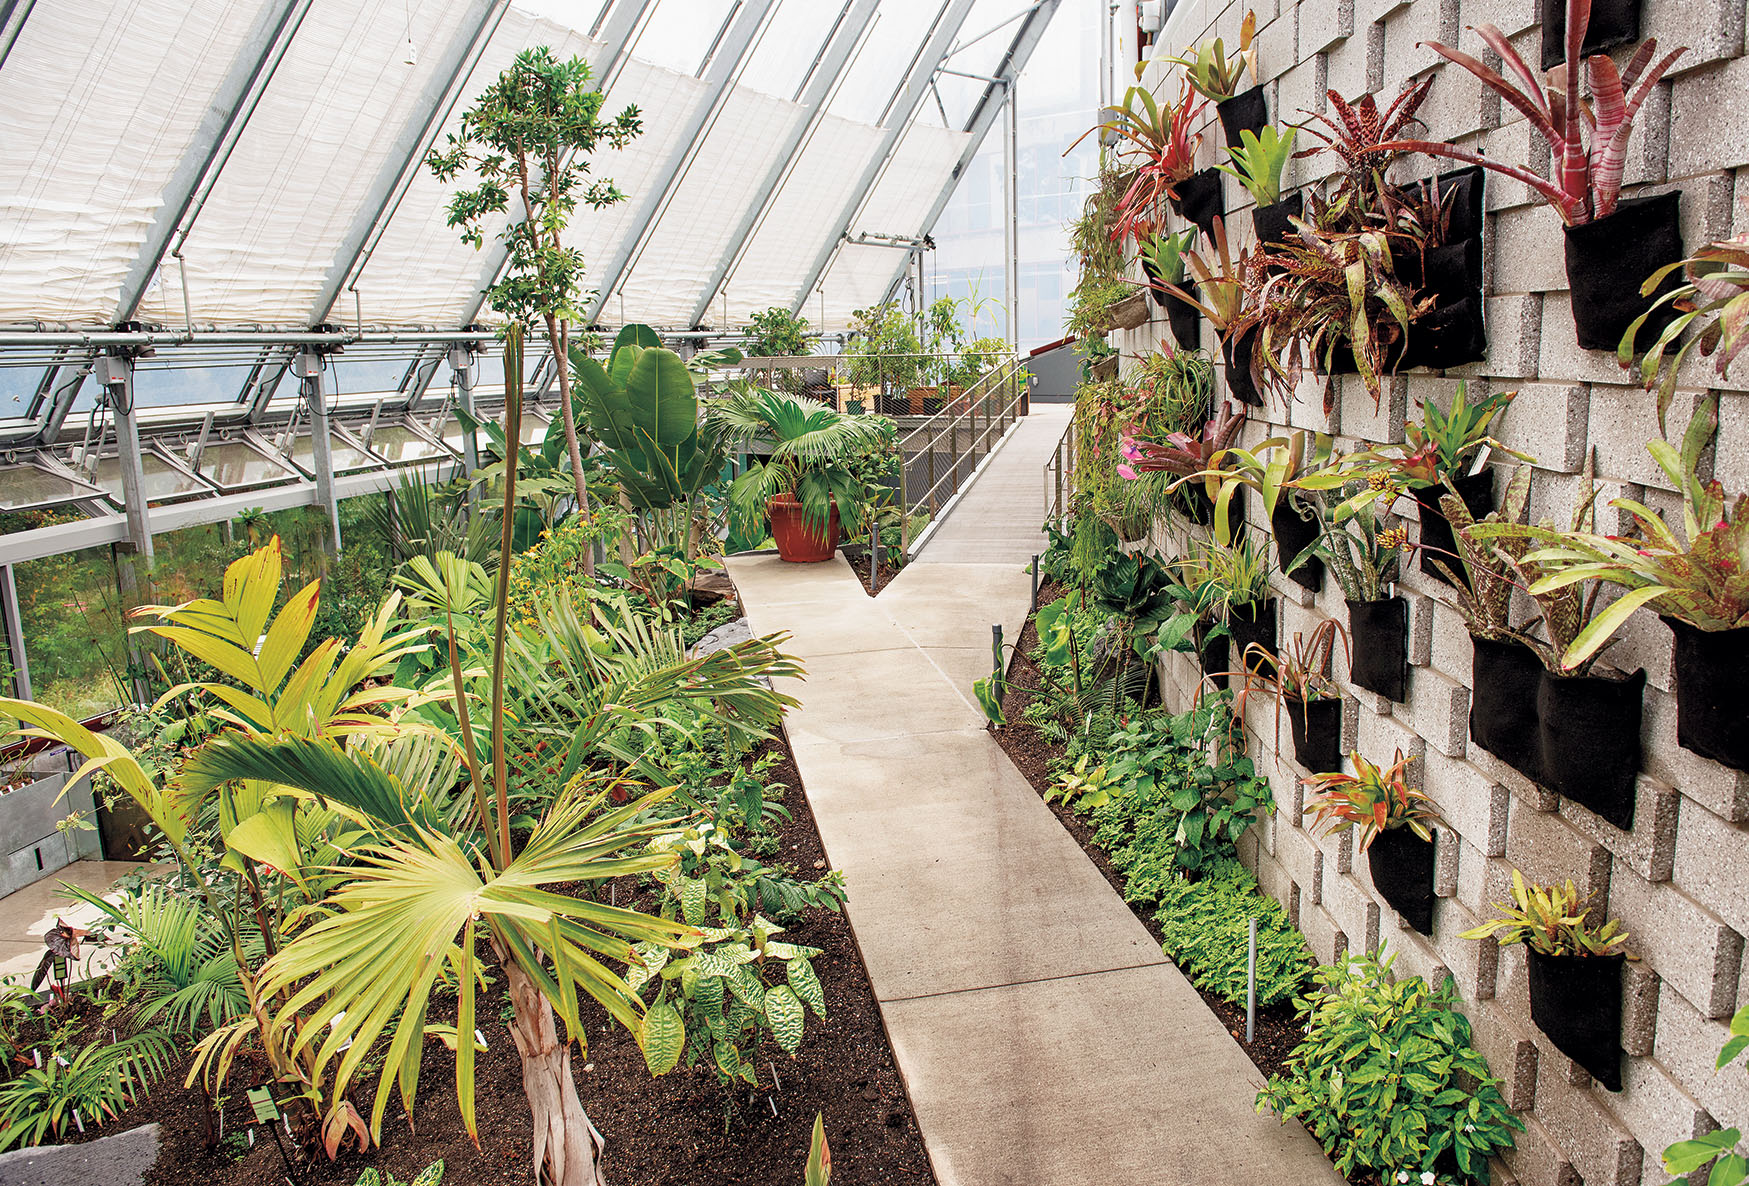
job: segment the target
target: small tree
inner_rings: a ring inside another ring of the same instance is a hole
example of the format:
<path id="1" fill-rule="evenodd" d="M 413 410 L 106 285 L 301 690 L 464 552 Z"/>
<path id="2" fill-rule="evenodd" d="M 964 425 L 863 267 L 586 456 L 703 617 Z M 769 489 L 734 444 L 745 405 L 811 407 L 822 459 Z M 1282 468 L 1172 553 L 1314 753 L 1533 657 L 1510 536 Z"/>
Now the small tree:
<path id="1" fill-rule="evenodd" d="M 484 220 L 509 211 L 513 198 L 520 200 L 520 214 L 511 216 L 500 237 L 509 250 L 506 276 L 484 291 L 493 310 L 524 325 L 544 323 L 550 347 L 557 361 L 562 416 L 579 509 L 587 513 L 589 501 L 571 398 L 568 334 L 583 295 L 584 261 L 581 252 L 563 242 L 579 201 L 598 211 L 626 197 L 610 179 L 585 180 L 590 170 L 589 155 L 603 147 L 622 148 L 642 131 L 639 108 L 630 104 L 609 121 L 601 118 L 603 95 L 591 83 L 591 68 L 581 57 L 560 62 L 546 46 L 525 49 L 463 116 L 460 135 L 449 135 L 446 148 L 430 152 L 427 163 L 439 181 L 448 183 L 471 168 L 480 184 L 457 191 L 450 203 L 447 222 L 477 249 L 485 246 Z M 585 554 L 584 569 L 592 575 L 593 557 Z"/>

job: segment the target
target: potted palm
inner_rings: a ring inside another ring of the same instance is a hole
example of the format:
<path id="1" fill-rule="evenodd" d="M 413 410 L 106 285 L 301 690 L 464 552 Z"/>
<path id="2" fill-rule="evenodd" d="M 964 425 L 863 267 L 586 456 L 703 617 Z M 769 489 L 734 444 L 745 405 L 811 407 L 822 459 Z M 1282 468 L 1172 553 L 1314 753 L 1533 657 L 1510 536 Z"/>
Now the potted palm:
<path id="1" fill-rule="evenodd" d="M 1306 802 L 1305 813 L 1328 834 L 1351 830 L 1356 834 L 1357 850 L 1366 854 L 1375 887 L 1412 928 L 1423 934 L 1431 934 L 1436 852 L 1432 827 L 1443 822 L 1429 797 L 1408 784 L 1407 771 L 1412 760 L 1397 750 L 1391 767 L 1382 769 L 1355 752 L 1350 755 L 1355 774 L 1338 771 L 1318 773 L 1305 780 L 1306 786 L 1317 790 Z"/>
<path id="2" fill-rule="evenodd" d="M 1528 549 L 1527 538 L 1500 540 L 1490 546 L 1480 541 L 1472 530 L 1477 521 L 1463 500 L 1448 490 L 1442 500 L 1447 519 L 1456 529 L 1455 541 L 1462 578 L 1440 558 L 1433 559 L 1455 590 L 1457 606 L 1473 642 L 1472 695 L 1469 723 L 1471 739 L 1532 780 L 1540 777 L 1537 693 L 1542 664 L 1523 631 L 1512 626 L 1510 608 L 1516 583 L 1513 565 Z M 1518 469 L 1509 480 L 1501 507 L 1481 521 L 1522 525 L 1527 522 L 1530 470 Z"/>
<path id="3" fill-rule="evenodd" d="M 1685 48 L 1676 49 L 1654 64 L 1658 43 L 1648 38 L 1620 70 L 1607 54 L 1582 57 L 1594 0 L 1566 0 L 1564 60 L 1547 86 L 1496 25 L 1482 24 L 1475 29 L 1486 46 L 1500 58 L 1512 80 L 1470 55 L 1433 41 L 1427 47 L 1465 69 L 1528 118 L 1535 133 L 1548 143 L 1553 163 L 1549 178 L 1530 168 L 1451 144 L 1417 140 L 1393 141 L 1391 149 L 1426 153 L 1492 169 L 1527 185 L 1553 206 L 1565 225 L 1565 256 L 1578 344 L 1587 349 L 1614 350 L 1629 327 L 1653 307 L 1651 294 L 1642 294 L 1642 280 L 1682 257 L 1677 191 L 1623 200 L 1619 194 L 1634 121 L 1642 105 Z M 1661 331 L 1675 312 L 1667 307 L 1651 321 Z M 1580 93 L 1583 76 L 1591 96 L 1603 97 L 1589 104 Z"/>
<path id="4" fill-rule="evenodd" d="M 1572 879 L 1560 887 L 1528 884 L 1515 868 L 1511 903 L 1494 903 L 1500 914 L 1459 936 L 1471 940 L 1492 938 L 1501 945 L 1524 944 L 1528 955 L 1530 1013 L 1533 1021 L 1562 1053 L 1573 1059 L 1611 1092 L 1622 1091 L 1620 1034 L 1622 1007 L 1621 971 L 1630 955 L 1623 948 L 1629 936 L 1615 919 L 1596 927 L 1591 920 L 1598 907 L 1582 902 Z"/>
<path id="5" fill-rule="evenodd" d="M 1618 499 L 1611 504 L 1629 513 L 1639 528 L 1638 538 L 1617 538 L 1588 533 L 1534 533 L 1539 548 L 1525 558 L 1543 573 L 1531 589 L 1532 596 L 1557 594 L 1581 581 L 1594 580 L 1625 591 L 1572 638 L 1562 661 L 1574 664 L 1589 661 L 1640 606 L 1655 608 L 1674 635 L 1679 742 L 1685 747 L 1736 769 L 1749 769 L 1749 702 L 1742 694 L 1743 673 L 1749 662 L 1749 495 L 1728 499 L 1719 481 L 1699 479 L 1695 468 L 1717 428 L 1717 395 L 1702 400 L 1685 432 L 1680 452 L 1661 439 L 1647 448 L 1684 495 L 1683 541 L 1658 514 L 1634 500 Z"/>
<path id="6" fill-rule="evenodd" d="M 729 489 L 730 510 L 744 527 L 753 528 L 767 520 L 781 559 L 794 562 L 819 562 L 833 557 L 841 526 L 853 533 L 860 531 L 867 492 L 851 462 L 884 439 L 883 421 L 873 416 L 850 416 L 809 398 L 742 385 L 712 405 L 707 418 L 734 447 L 770 443 L 771 454 L 751 460 Z"/>
<path id="7" fill-rule="evenodd" d="M 1602 585 L 1584 565 L 1568 565 L 1559 550 L 1578 537 L 1594 535 L 1596 491 L 1589 457 L 1581 476 L 1581 494 L 1568 531 L 1557 531 L 1551 524 L 1477 523 L 1467 529 L 1471 538 L 1487 545 L 1511 565 L 1538 608 L 1542 637 L 1527 639 L 1543 663 L 1537 690 L 1538 780 L 1622 829 L 1631 828 L 1635 803 L 1634 788 L 1641 761 L 1640 737 L 1646 674 L 1643 669 L 1628 673 L 1604 669 L 1598 663 L 1612 631 L 1593 626 L 1596 621 L 1626 614 L 1613 606 L 1599 614 Z M 1519 542 L 1543 546 L 1514 561 L 1508 549 Z M 1580 648 L 1580 639 L 1596 643 Z"/>

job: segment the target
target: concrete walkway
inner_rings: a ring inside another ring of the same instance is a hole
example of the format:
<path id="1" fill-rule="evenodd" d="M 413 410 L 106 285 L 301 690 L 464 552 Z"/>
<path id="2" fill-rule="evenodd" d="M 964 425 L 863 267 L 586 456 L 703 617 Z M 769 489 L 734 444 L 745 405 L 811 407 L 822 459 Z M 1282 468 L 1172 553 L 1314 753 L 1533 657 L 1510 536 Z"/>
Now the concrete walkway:
<path id="1" fill-rule="evenodd" d="M 820 565 L 788 565 L 771 556 L 735 557 L 728 562 L 755 632 L 792 631 L 787 649 L 804 660 L 808 677 L 779 688 L 803 701 L 785 723 L 829 859 L 849 879 L 850 916 L 941 1186 L 1338 1186 L 1340 1180 L 1309 1135 L 1253 1111 L 1261 1075 L 991 738 L 970 695 L 970 682 L 990 669 L 990 623 L 1000 620 L 1015 639 L 1027 611 L 1030 579 L 1021 567 L 1041 545 L 1042 465 L 1067 422 L 1067 408 L 1047 408 L 1025 420 L 912 565 L 871 601 L 841 557 Z"/>

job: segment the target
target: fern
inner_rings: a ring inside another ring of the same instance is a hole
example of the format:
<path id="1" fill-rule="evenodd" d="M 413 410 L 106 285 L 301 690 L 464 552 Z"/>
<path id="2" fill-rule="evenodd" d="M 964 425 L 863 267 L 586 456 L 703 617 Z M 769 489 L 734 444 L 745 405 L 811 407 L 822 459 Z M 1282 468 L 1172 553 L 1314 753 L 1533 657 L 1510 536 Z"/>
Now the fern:
<path id="1" fill-rule="evenodd" d="M 48 1136 L 58 1139 L 80 1122 L 98 1124 L 144 1096 L 152 1084 L 167 1074 L 181 1054 L 172 1036 L 160 1030 L 148 1030 L 116 1043 L 92 1042 L 64 1062 L 58 1052 L 41 1067 L 30 1067 L 0 1088 L 0 1150 L 40 1145 Z"/>

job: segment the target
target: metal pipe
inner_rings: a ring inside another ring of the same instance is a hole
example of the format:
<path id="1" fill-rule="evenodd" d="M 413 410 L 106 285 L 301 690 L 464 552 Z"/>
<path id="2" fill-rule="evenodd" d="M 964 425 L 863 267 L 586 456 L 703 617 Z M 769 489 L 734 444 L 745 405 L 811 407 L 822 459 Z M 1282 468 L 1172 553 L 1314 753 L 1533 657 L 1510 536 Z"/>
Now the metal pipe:
<path id="1" fill-rule="evenodd" d="M 1255 1036 L 1256 1002 L 1256 975 L 1258 920 L 1254 915 L 1249 920 L 1247 963 L 1246 1020 L 1246 1044 L 1253 1043 Z"/>
<path id="2" fill-rule="evenodd" d="M 190 346 L 318 346 L 382 345 L 480 341 L 493 336 L 492 332 L 457 330 L 382 330 L 358 332 L 278 331 L 119 331 L 109 329 L 80 331 L 48 331 L 0 329 L 0 347 L 68 347 L 97 349 L 141 346 L 155 348 Z"/>

